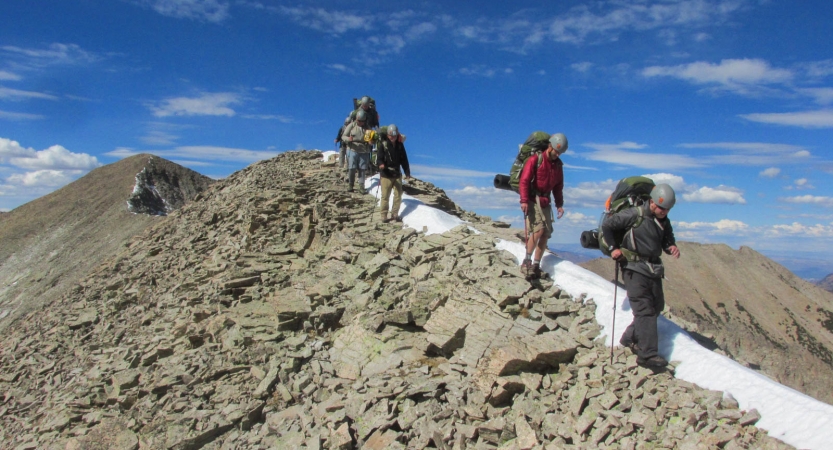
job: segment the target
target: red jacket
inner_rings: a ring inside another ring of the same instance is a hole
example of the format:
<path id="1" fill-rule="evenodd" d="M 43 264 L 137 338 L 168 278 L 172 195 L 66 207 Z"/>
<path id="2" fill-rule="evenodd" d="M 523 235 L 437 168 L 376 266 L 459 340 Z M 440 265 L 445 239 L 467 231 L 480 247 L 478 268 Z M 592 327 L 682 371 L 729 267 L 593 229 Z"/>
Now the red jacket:
<path id="1" fill-rule="evenodd" d="M 543 160 L 534 177 L 535 188 L 540 198 L 540 202 L 542 209 L 550 204 L 549 196 L 551 192 L 555 201 L 556 208 L 563 207 L 563 163 L 560 158 L 553 163 L 542 153 L 529 157 L 526 161 L 520 177 L 519 185 L 520 199 L 520 203 L 532 203 L 535 199 L 534 192 L 530 190 L 533 174 L 538 163 L 538 158 L 542 158 Z"/>

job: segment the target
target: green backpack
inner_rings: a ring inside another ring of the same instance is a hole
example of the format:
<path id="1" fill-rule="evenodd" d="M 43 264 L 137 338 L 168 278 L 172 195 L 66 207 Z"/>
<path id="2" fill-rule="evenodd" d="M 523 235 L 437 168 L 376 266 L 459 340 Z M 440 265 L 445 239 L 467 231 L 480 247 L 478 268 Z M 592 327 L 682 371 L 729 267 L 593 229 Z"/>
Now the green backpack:
<path id="1" fill-rule="evenodd" d="M 601 230 L 603 224 L 606 219 L 616 213 L 628 208 L 641 206 L 647 201 L 651 199 L 650 194 L 656 184 L 650 178 L 639 176 L 633 176 L 621 179 L 607 201 L 605 207 L 605 211 L 602 215 L 599 223 L 598 234 L 598 245 L 603 254 L 610 257 L 609 243 L 607 243 Z M 635 224 L 628 230 L 617 231 L 614 235 L 615 241 L 620 245 L 628 234 L 632 233 L 633 229 L 638 227 L 642 224 L 643 218 L 643 208 L 638 208 L 638 218 Z M 634 253 L 620 247 L 621 250 L 628 260 L 632 260 L 637 257 Z"/>
<path id="2" fill-rule="evenodd" d="M 524 166 L 528 158 L 534 155 L 539 155 L 548 148 L 550 135 L 541 131 L 537 131 L 532 133 L 524 143 L 519 146 L 519 151 L 513 164 L 510 169 L 509 180 L 509 184 L 512 190 L 519 192 L 520 177 Z M 538 157 L 536 169 L 539 168 L 544 158 Z"/>

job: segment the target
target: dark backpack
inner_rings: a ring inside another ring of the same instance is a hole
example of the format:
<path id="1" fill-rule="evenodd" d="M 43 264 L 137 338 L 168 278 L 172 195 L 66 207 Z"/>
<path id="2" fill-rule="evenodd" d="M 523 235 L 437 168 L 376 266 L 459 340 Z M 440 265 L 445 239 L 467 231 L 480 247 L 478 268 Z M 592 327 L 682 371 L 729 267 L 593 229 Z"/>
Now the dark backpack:
<path id="1" fill-rule="evenodd" d="M 509 183 L 510 188 L 516 192 L 519 192 L 520 177 L 526 162 L 532 155 L 539 155 L 537 162 L 535 174 L 544 160 L 539 156 L 548 148 L 550 135 L 541 131 L 537 131 L 532 133 L 524 143 L 519 146 L 519 150 L 515 160 L 510 168 Z"/>
<path id="2" fill-rule="evenodd" d="M 601 228 L 606 219 L 616 213 L 628 208 L 641 206 L 651 198 L 650 194 L 656 184 L 650 178 L 639 176 L 634 176 L 621 179 L 612 193 L 606 201 L 605 210 L 600 219 L 598 228 L 583 232 L 580 239 L 581 245 L 585 248 L 596 248 L 601 250 L 606 256 L 610 256 L 609 245 L 605 240 Z M 638 208 L 639 217 L 636 223 L 628 230 L 617 231 L 614 235 L 614 239 L 620 247 L 626 235 L 642 224 L 642 208 Z"/>

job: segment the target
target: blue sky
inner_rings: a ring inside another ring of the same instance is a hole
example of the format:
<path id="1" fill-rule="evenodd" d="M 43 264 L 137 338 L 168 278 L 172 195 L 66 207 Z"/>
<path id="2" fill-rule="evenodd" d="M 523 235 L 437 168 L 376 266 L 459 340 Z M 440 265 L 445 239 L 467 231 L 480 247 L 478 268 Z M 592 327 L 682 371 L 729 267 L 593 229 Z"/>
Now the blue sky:
<path id="1" fill-rule="evenodd" d="M 0 9 L 0 187 L 0 209 L 9 210 L 74 180 L 93 168 L 139 152 L 155 153 L 217 179 L 282 151 L 305 148 L 333 149 L 333 139 L 355 96 L 376 97 L 382 124 L 396 123 L 406 136 L 413 175 L 439 185 L 462 207 L 522 226 L 516 194 L 490 188 L 494 173 L 507 173 L 519 144 L 534 130 L 566 133 L 571 146 L 566 154 L 565 218 L 558 223 L 553 242 L 577 243 L 580 231 L 594 227 L 604 200 L 619 178 L 646 174 L 677 189 L 679 205 L 670 213 L 679 240 L 750 246 L 762 252 L 815 252 L 828 261 L 833 250 L 833 36 L 833 8 L 828 1 L 722 0 L 503 2 L 295 2 L 243 0 L 3 0 Z"/>

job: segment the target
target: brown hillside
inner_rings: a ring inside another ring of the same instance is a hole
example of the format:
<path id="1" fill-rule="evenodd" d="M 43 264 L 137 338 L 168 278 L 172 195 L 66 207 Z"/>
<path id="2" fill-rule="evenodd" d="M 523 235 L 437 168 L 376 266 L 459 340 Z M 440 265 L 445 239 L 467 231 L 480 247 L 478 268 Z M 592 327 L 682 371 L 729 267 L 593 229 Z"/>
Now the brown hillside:
<path id="1" fill-rule="evenodd" d="M 833 402 L 833 302 L 833 294 L 799 278 L 785 268 L 748 247 L 735 250 L 723 244 L 711 245 L 683 242 L 678 244 L 683 255 L 678 261 L 665 256 L 667 279 L 664 283 L 667 303 L 674 316 L 694 324 L 693 332 L 714 338 L 715 343 L 726 353 L 782 383 L 828 403 Z M 613 268 L 611 259 L 598 259 L 581 264 L 596 273 L 610 278 Z"/>
<path id="2" fill-rule="evenodd" d="M 0 234 L 0 329 L 4 328 L 17 317 L 32 309 L 49 303 L 105 258 L 113 254 L 132 237 L 153 223 L 164 219 L 160 217 L 128 212 L 127 201 L 134 189 L 137 174 L 146 169 L 157 175 L 159 185 L 175 186 L 183 193 L 172 197 L 180 198 L 184 195 L 190 198 L 207 187 L 213 180 L 171 162 L 148 154 L 140 154 L 94 170 L 85 176 L 54 192 L 30 202 L 2 215 Z M 173 201 L 173 206 L 181 206 L 182 201 Z"/>

